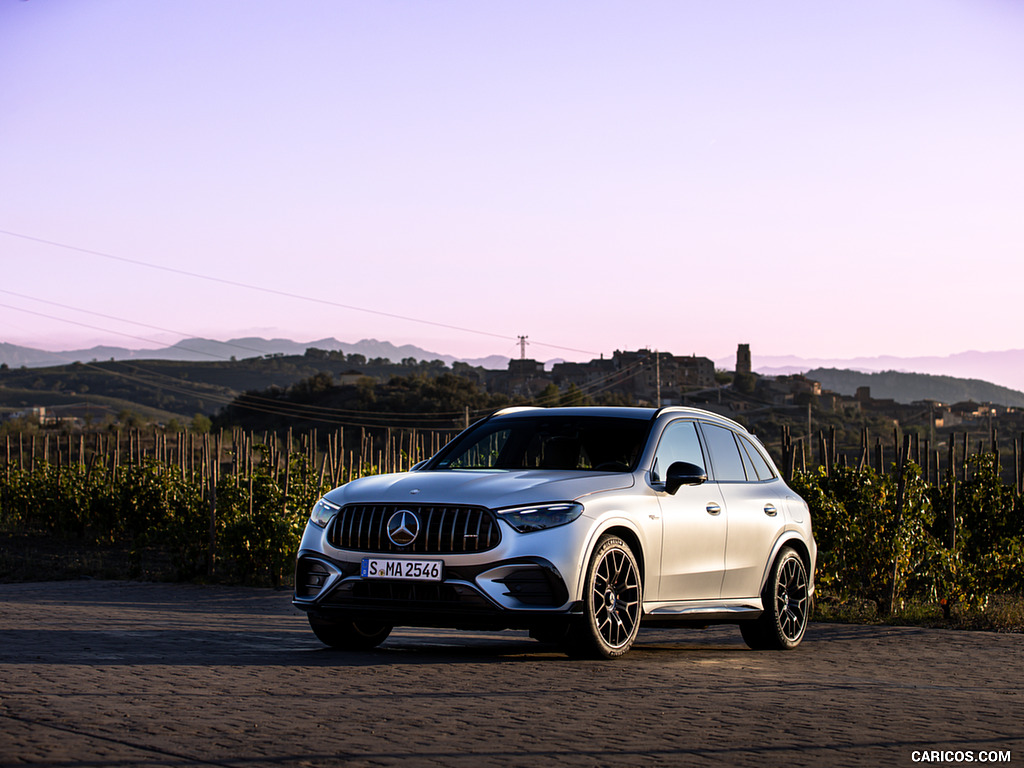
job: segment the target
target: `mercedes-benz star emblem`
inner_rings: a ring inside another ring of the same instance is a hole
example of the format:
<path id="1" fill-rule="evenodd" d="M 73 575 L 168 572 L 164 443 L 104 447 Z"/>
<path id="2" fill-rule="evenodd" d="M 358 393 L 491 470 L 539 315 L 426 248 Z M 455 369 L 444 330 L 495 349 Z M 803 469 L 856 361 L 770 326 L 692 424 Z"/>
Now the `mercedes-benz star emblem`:
<path id="1" fill-rule="evenodd" d="M 387 524 L 387 530 L 390 540 L 396 545 L 402 547 L 410 545 L 416 538 L 419 532 L 420 522 L 417 516 L 409 510 L 399 510 L 392 515 Z"/>

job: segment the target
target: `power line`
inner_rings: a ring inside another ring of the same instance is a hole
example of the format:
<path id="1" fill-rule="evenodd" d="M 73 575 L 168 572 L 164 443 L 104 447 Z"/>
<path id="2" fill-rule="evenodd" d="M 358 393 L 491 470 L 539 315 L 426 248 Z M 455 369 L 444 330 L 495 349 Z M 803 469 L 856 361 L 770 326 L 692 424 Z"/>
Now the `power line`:
<path id="1" fill-rule="evenodd" d="M 114 334 L 142 341 L 149 343 L 160 344 L 160 342 L 149 338 L 112 330 L 98 326 L 27 309 L 0 302 L 0 306 L 9 309 L 49 319 L 67 323 L 78 326 Z M 183 347 L 178 348 L 197 354 L 203 354 L 215 357 L 219 359 L 224 359 L 213 353 L 206 352 L 201 350 L 194 350 Z"/>
<path id="2" fill-rule="evenodd" d="M 401 417 L 413 420 L 419 419 L 428 420 L 449 420 L 464 416 L 465 409 L 446 412 L 401 412 L 393 411 L 383 412 L 378 416 L 376 412 L 360 410 L 346 409 L 287 401 L 246 392 L 234 397 L 237 399 L 243 397 L 248 401 L 264 403 L 280 407 L 287 407 L 301 412 L 308 418 L 317 418 L 321 415 L 352 415 L 370 418 L 382 418 Z M 174 385 L 183 385 L 187 387 L 193 383 L 156 371 L 147 370 L 137 365 L 120 362 L 116 364 L 135 371 L 143 375 L 156 377 L 170 381 Z M 208 397 L 200 390 L 193 389 L 184 392 L 197 397 Z M 470 413 L 485 413 L 491 409 L 475 409 Z M 98 368 L 97 364 L 90 367 Z"/>
<path id="3" fill-rule="evenodd" d="M 351 411 L 363 418 L 346 417 L 327 412 L 310 412 L 310 406 L 265 398 L 257 398 L 255 403 L 216 392 L 201 392 L 168 384 L 162 384 L 136 376 L 104 368 L 96 364 L 86 362 L 83 366 L 114 377 L 120 378 L 155 389 L 183 394 L 225 405 L 230 405 L 246 410 L 292 418 L 302 418 L 344 426 L 383 428 L 389 427 L 430 428 L 446 428 L 465 412 L 461 411 L 448 417 L 419 414 L 420 418 L 397 414 L 375 414 L 371 412 Z M 471 411 L 471 415 L 489 412 L 485 411 Z M 409 424 L 410 420 L 418 423 Z"/>
<path id="4" fill-rule="evenodd" d="M 249 411 L 291 418 L 299 418 L 345 426 L 379 428 L 447 428 L 465 414 L 465 410 L 433 413 L 411 412 L 384 412 L 378 413 L 300 403 L 247 393 L 237 396 L 228 393 L 198 389 L 193 383 L 155 371 L 150 371 L 135 365 L 120 362 L 113 364 L 135 371 L 137 376 L 109 368 L 111 364 L 81 363 L 82 366 L 108 376 L 124 379 L 149 388 L 180 394 Z M 579 388 L 580 394 L 597 394 L 637 375 L 643 367 L 643 361 L 638 361 L 622 369 L 611 372 Z M 472 409 L 469 416 L 476 418 L 489 413 L 492 409 Z M 542 404 L 542 397 L 534 401 Z M 167 381 L 162 383 L 153 378 Z"/>
<path id="5" fill-rule="evenodd" d="M 85 314 L 91 315 L 177 335 L 183 337 L 188 338 L 192 335 L 178 330 L 170 329 L 82 308 L 5 289 L 0 289 L 1 293 Z M 255 348 L 237 344 L 233 342 L 216 342 L 222 345 L 263 355 L 266 351 Z M 183 347 L 178 348 L 197 354 L 203 354 L 220 359 L 226 359 L 222 355 L 202 350 L 194 350 Z M 138 339 L 143 338 L 133 336 L 109 329 L 97 328 L 93 326 L 85 326 L 106 332 Z M 60 317 L 40 314 L 45 317 L 62 322 L 73 322 Z M 0 304 L 2 306 L 20 311 L 28 311 L 4 304 Z M 161 342 L 154 340 L 148 340 L 159 345 Z"/>
<path id="6" fill-rule="evenodd" d="M 427 414 L 416 412 L 377 414 L 371 412 L 342 409 L 283 401 L 248 393 L 238 397 L 206 391 L 197 391 L 191 383 L 154 371 L 143 371 L 147 376 L 157 376 L 173 383 L 163 384 L 88 364 L 92 368 L 108 375 L 121 377 L 151 387 L 250 410 L 291 417 L 349 423 L 356 417 L 366 420 L 357 425 L 364 426 L 385 426 L 374 422 L 394 421 L 396 417 L 402 421 L 447 422 L 464 415 L 464 411 Z M 577 387 L 581 394 L 588 395 L 606 391 L 638 374 L 644 361 L 638 361 L 626 367 L 609 372 Z M 181 332 L 76 307 L 0 288 L 2 293 L 84 313 L 172 333 Z M 0 302 L 0 306 L 29 314 L 156 344 L 162 343 L 155 340 L 6 304 Z M 213 278 L 65 245 L 0 230 L 2 233 L 115 259 L 222 282 L 219 278 Z M 179 345 L 179 349 L 224 360 L 223 356 L 203 350 L 194 350 Z M 525 351 L 526 336 L 518 336 L 521 352 Z M 247 351 L 262 352 L 257 349 L 221 342 Z M 487 413 L 489 409 L 471 411 L 472 416 Z M 239 283 L 242 287 L 270 290 Z"/>
<path id="7" fill-rule="evenodd" d="M 374 421 L 393 421 L 397 418 L 402 421 L 445 422 L 458 418 L 464 411 L 443 412 L 430 414 L 419 412 L 391 412 L 379 415 L 370 412 L 294 403 L 247 393 L 237 396 L 197 390 L 191 382 L 154 371 L 144 371 L 136 366 L 125 366 L 150 376 L 157 376 L 172 383 L 163 384 L 107 369 L 94 364 L 82 363 L 87 367 L 109 375 L 124 378 L 146 386 L 208 400 L 224 405 L 232 405 L 271 414 L 316 420 L 350 423 L 353 416 L 369 421 L 359 422 L 358 426 L 381 426 Z M 578 387 L 581 394 L 589 395 L 608 390 L 639 373 L 644 361 L 638 361 L 622 369 L 612 371 Z M 34 315 L 67 322 L 97 330 L 101 330 L 153 343 L 159 343 L 147 338 L 110 330 L 6 304 L 0 302 L 0 306 Z M 470 415 L 486 414 L 491 409 L 476 409 Z M 217 356 L 203 351 L 179 347 L 186 351 Z M 0 289 L 4 293 L 31 298 L 17 293 Z M 44 300 L 38 300 L 59 306 L 67 306 Z M 253 402 L 261 403 L 265 407 L 254 407 Z"/>
<path id="8" fill-rule="evenodd" d="M 517 339 L 518 337 L 495 333 L 477 328 L 471 328 L 362 307 L 243 282 L 190 271 L 121 256 L 0 229 L 0 234 L 67 250 L 152 269 L 278 296 L 354 311 L 468 333 L 506 340 Z M 553 344 L 535 341 L 532 343 L 551 348 L 588 354 L 597 354 L 591 351 Z"/>

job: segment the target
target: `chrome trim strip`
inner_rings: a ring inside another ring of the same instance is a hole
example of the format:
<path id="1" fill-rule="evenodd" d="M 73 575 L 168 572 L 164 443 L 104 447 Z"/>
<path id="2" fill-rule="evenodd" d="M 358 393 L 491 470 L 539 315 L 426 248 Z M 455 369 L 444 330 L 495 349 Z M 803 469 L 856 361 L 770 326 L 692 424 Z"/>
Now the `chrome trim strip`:
<path id="1" fill-rule="evenodd" d="M 654 617 L 690 617 L 699 618 L 714 614 L 738 618 L 746 614 L 759 615 L 763 610 L 763 605 L 760 598 L 756 599 L 719 603 L 704 601 L 698 602 L 657 604 L 654 608 L 645 608 L 645 614 Z"/>

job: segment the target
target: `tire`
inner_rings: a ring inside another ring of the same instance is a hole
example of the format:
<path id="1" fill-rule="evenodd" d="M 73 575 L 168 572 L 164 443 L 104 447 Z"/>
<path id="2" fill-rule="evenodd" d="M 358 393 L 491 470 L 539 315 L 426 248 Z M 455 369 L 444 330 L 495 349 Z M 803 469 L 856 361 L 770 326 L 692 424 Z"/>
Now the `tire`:
<path id="1" fill-rule="evenodd" d="M 767 582 L 762 593 L 763 613 L 757 620 L 740 623 L 742 637 L 749 647 L 756 650 L 791 650 L 799 645 L 806 631 L 811 609 L 808 574 L 803 560 L 794 549 L 785 546 L 776 558 Z"/>
<path id="2" fill-rule="evenodd" d="M 587 568 L 584 586 L 584 616 L 570 629 L 565 649 L 574 657 L 616 659 L 629 651 L 638 633 L 642 611 L 642 585 L 637 561 L 629 545 L 618 537 L 606 536 L 600 539 Z"/>
<path id="3" fill-rule="evenodd" d="M 315 635 L 322 643 L 333 648 L 344 650 L 368 650 L 378 646 L 389 636 L 393 626 L 368 622 L 358 622 L 345 619 L 334 621 L 328 621 L 307 615 L 310 626 Z"/>

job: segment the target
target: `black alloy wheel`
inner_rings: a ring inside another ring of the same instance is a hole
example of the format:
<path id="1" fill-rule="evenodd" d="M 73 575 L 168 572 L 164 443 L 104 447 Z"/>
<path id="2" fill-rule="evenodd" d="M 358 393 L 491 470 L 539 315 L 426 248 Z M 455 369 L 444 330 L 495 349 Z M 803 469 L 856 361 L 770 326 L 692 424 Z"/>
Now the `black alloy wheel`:
<path id="1" fill-rule="evenodd" d="M 762 594 L 764 609 L 758 620 L 741 622 L 740 627 L 743 638 L 749 647 L 758 650 L 789 650 L 797 647 L 803 639 L 809 621 L 811 602 L 809 592 L 809 580 L 806 567 L 802 559 L 794 549 L 786 546 L 778 555 Z"/>
<path id="2" fill-rule="evenodd" d="M 568 638 L 567 649 L 571 655 L 594 658 L 616 658 L 628 652 L 635 640 L 639 629 L 642 612 L 642 584 L 636 559 L 629 545 L 618 537 L 605 536 L 598 543 L 587 570 L 584 593 L 584 616 L 572 629 Z"/>

